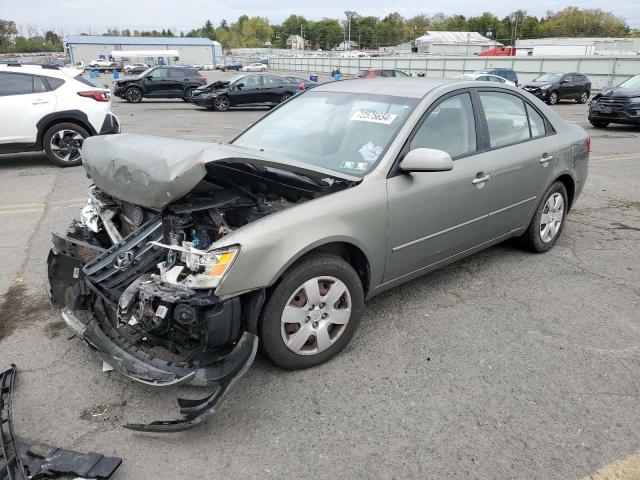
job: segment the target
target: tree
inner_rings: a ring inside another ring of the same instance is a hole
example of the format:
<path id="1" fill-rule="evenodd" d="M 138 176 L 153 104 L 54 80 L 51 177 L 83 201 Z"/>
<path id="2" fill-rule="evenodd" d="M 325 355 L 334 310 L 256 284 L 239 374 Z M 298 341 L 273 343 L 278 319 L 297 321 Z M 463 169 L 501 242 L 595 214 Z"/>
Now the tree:
<path id="1" fill-rule="evenodd" d="M 361 49 L 370 48 L 375 48 L 377 45 L 376 29 L 379 22 L 379 18 L 372 16 L 363 17 L 359 16 L 352 20 L 352 39 L 359 43 Z"/>
<path id="2" fill-rule="evenodd" d="M 624 36 L 628 35 L 630 30 L 623 19 L 614 15 L 613 13 L 597 9 L 582 9 L 575 7 L 568 7 L 563 10 L 555 13 L 549 13 L 541 26 L 542 33 L 546 36 L 572 36 L 607 37 Z"/>
<path id="3" fill-rule="evenodd" d="M 404 42 L 414 41 L 412 40 L 425 34 L 430 28 L 430 20 L 426 15 L 422 14 L 406 20 L 405 25 L 405 35 Z"/>
<path id="4" fill-rule="evenodd" d="M 4 51 L 5 49 L 9 49 L 11 46 L 13 37 L 18 33 L 15 22 L 7 20 L 0 19 L 0 50 Z"/>
<path id="5" fill-rule="evenodd" d="M 62 44 L 60 37 L 54 32 L 50 30 L 47 30 L 44 36 L 45 42 L 49 45 L 53 46 L 57 46 Z"/>
<path id="6" fill-rule="evenodd" d="M 502 25 L 499 19 L 494 15 L 488 12 L 484 12 L 482 15 L 468 18 L 466 22 L 466 30 L 473 32 L 477 32 L 482 35 L 486 35 L 491 32 L 493 39 L 497 35 Z"/>
<path id="7" fill-rule="evenodd" d="M 334 19 L 325 18 L 310 25 L 309 37 L 311 42 L 316 48 L 320 48 L 324 50 L 332 50 L 344 40 L 344 31 L 340 22 Z"/>
<path id="8" fill-rule="evenodd" d="M 264 46 L 266 42 L 270 41 L 273 35 L 273 30 L 269 23 L 268 19 L 262 17 L 256 16 L 250 18 L 243 22 L 241 33 L 241 45 L 248 47 L 259 47 Z"/>
<path id="9" fill-rule="evenodd" d="M 378 46 L 391 46 L 401 44 L 404 37 L 405 25 L 404 18 L 397 12 L 393 12 L 385 17 L 382 21 L 378 23 L 376 30 L 376 35 L 378 43 Z"/>

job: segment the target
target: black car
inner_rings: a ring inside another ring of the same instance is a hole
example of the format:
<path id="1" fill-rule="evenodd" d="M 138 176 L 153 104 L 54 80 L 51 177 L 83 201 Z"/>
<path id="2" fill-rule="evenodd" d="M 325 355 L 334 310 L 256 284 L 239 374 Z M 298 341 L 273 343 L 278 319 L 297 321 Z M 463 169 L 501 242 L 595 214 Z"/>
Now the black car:
<path id="1" fill-rule="evenodd" d="M 640 125 L 640 75 L 636 75 L 617 86 L 605 88 L 598 94 L 593 99 L 589 106 L 589 111 L 588 118 L 590 122 L 594 127 L 601 128 L 605 127 L 610 123 Z"/>
<path id="2" fill-rule="evenodd" d="M 481 73 L 489 74 L 498 76 L 507 80 L 513 83 L 517 86 L 520 86 L 516 72 L 512 69 L 508 68 L 489 68 L 482 71 Z"/>
<path id="3" fill-rule="evenodd" d="M 228 81 L 221 81 L 215 82 L 210 85 L 198 88 L 194 93 L 191 101 L 196 105 L 219 111 L 225 111 L 232 107 L 243 106 L 274 106 L 287 100 L 302 90 L 299 84 L 290 82 L 283 78 L 277 76 L 260 74 L 250 74 L 237 76 Z"/>
<path id="4" fill-rule="evenodd" d="M 186 101 L 191 101 L 191 97 L 196 88 L 206 85 L 207 81 L 193 68 L 159 66 L 146 69 L 141 75 L 124 77 L 114 82 L 114 95 L 133 103 L 139 103 L 144 98 L 180 98 Z"/>
<path id="5" fill-rule="evenodd" d="M 557 104 L 560 100 L 569 99 L 575 100 L 579 103 L 586 103 L 590 96 L 591 88 L 591 81 L 583 74 L 575 72 L 569 73 L 546 73 L 541 75 L 532 81 L 525 84 L 523 88 L 528 92 L 545 101 L 551 105 Z"/>
<path id="6" fill-rule="evenodd" d="M 232 61 L 234 62 L 229 62 L 225 65 L 223 66 L 222 71 L 230 70 L 241 71 L 243 67 L 243 63 L 236 61 Z"/>

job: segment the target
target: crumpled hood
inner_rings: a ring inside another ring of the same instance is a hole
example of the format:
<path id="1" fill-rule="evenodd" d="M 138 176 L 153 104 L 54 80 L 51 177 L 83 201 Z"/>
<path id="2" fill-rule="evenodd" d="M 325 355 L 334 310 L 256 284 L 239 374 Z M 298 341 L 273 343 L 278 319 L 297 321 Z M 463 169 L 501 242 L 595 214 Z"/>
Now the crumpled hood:
<path id="1" fill-rule="evenodd" d="M 232 145 L 157 136 L 133 134 L 120 134 L 89 137 L 85 139 L 82 149 L 84 168 L 96 186 L 115 198 L 151 209 L 158 210 L 188 194 L 206 175 L 205 165 L 210 162 L 223 161 L 227 163 L 242 163 L 283 169 L 315 178 L 330 178 L 358 182 L 361 178 L 318 167 L 312 167 L 293 160 L 274 157 L 249 149 Z"/>
<path id="2" fill-rule="evenodd" d="M 600 92 L 600 96 L 609 97 L 633 97 L 640 96 L 640 91 L 621 87 L 606 87 Z"/>

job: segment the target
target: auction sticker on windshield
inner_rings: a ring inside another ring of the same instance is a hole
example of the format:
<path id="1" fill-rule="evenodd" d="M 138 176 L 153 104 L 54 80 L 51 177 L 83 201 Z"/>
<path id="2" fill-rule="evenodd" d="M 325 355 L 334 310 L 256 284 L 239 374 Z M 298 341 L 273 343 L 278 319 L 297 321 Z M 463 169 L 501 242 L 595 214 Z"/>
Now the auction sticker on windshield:
<path id="1" fill-rule="evenodd" d="M 359 110 L 354 113 L 351 118 L 351 121 L 360 121 L 367 122 L 390 125 L 397 118 L 397 114 L 384 113 L 368 111 L 361 111 Z"/>

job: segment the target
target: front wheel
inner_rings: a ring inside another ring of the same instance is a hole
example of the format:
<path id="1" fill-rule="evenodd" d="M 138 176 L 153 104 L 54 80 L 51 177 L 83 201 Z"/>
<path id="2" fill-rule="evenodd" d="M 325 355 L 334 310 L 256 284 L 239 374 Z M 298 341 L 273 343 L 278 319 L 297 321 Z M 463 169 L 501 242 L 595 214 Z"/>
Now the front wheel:
<path id="1" fill-rule="evenodd" d="M 267 357 L 275 364 L 285 369 L 294 370 L 316 366 L 332 358 L 348 344 L 359 324 L 363 310 L 364 296 L 362 284 L 358 275 L 348 262 L 339 257 L 326 254 L 317 254 L 306 258 L 296 264 L 286 272 L 269 297 L 263 312 L 259 328 L 262 348 Z"/>
<path id="2" fill-rule="evenodd" d="M 526 248 L 536 253 L 542 253 L 548 251 L 554 246 L 562 231 L 565 221 L 569 206 L 567 192 L 563 183 L 558 181 L 553 183 L 545 193 L 539 205 L 527 230 L 521 238 L 523 243 Z"/>
<path id="3" fill-rule="evenodd" d="M 558 103 L 559 99 L 559 97 L 558 92 L 554 91 L 550 93 L 549 96 L 547 103 L 551 105 L 554 105 Z"/>
<path id="4" fill-rule="evenodd" d="M 124 95 L 127 102 L 132 103 L 139 103 L 142 101 L 143 95 L 142 91 L 138 88 L 132 87 L 126 90 Z"/>
<path id="5" fill-rule="evenodd" d="M 47 155 L 52 162 L 58 166 L 63 167 L 79 166 L 82 162 L 81 148 L 84 140 L 89 134 L 84 128 L 72 123 L 60 123 L 49 128 L 45 133 L 43 137 L 43 147 Z"/>
<path id="6" fill-rule="evenodd" d="M 216 98 L 215 98 L 213 103 L 214 105 L 214 109 L 218 111 L 225 111 L 229 110 L 230 106 L 230 101 L 228 97 L 223 95 Z"/>
<path id="7" fill-rule="evenodd" d="M 589 92 L 587 91 L 583 91 L 581 95 L 577 100 L 578 103 L 580 104 L 584 104 L 588 101 L 589 97 Z"/>

